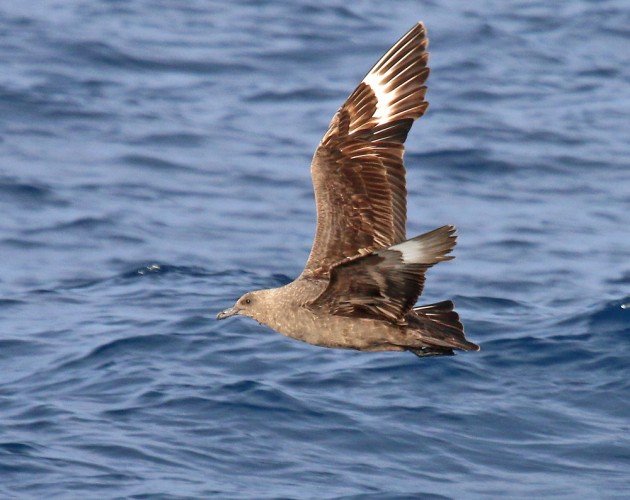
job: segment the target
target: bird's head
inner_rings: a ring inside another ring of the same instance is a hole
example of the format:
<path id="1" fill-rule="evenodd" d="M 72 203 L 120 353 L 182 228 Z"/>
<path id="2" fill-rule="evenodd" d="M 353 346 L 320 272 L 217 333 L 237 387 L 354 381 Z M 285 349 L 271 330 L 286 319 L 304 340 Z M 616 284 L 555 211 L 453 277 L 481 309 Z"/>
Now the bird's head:
<path id="1" fill-rule="evenodd" d="M 267 301 L 267 294 L 268 290 L 259 290 L 246 293 L 238 299 L 233 307 L 222 311 L 216 316 L 217 320 L 221 320 L 236 315 L 241 315 L 250 317 L 259 321 L 265 309 L 265 305 Z"/>

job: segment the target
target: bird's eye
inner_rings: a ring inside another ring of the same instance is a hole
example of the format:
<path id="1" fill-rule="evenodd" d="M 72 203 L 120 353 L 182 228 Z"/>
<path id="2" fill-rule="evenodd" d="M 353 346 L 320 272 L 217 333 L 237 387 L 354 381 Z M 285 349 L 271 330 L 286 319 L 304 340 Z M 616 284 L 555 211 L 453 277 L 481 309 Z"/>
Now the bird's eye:
<path id="1" fill-rule="evenodd" d="M 251 299 L 247 298 L 249 299 L 245 299 L 245 303 L 247 304 L 251 304 Z"/>

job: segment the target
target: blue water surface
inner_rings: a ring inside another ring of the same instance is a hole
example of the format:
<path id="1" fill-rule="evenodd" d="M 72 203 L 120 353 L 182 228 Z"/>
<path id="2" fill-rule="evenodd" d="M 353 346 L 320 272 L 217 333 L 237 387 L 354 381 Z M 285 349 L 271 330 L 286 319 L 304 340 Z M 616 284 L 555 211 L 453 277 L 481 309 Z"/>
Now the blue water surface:
<path id="1" fill-rule="evenodd" d="M 380 498 L 625 498 L 630 490 L 630 182 L 628 124 L 630 113 L 629 9 L 626 0 L 401 1 L 359 2 L 332 0 L 210 2 L 205 0 L 2 0 L 0 8 L 0 497 L 9 498 Z M 455 261 L 439 265 L 429 273 L 424 303 L 452 298 L 480 352 L 424 361 L 406 353 L 363 353 L 322 349 L 292 341 L 243 318 L 217 323 L 213 316 L 249 289 L 282 285 L 300 273 L 312 241 L 315 218 L 309 160 L 333 113 L 378 57 L 418 19 L 426 22 L 431 40 L 430 111 L 412 128 L 407 149 L 410 236 L 452 222 L 460 233 Z"/>

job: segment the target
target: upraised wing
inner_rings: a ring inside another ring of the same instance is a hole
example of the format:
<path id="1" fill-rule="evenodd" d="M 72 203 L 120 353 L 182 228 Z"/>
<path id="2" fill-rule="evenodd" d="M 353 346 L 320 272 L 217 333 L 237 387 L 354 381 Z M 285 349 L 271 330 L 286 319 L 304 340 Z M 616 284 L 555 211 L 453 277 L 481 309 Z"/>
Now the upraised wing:
<path id="1" fill-rule="evenodd" d="M 405 170 L 403 164 L 404 143 L 414 120 L 423 115 L 428 105 L 424 98 L 426 91 L 424 84 L 429 74 L 426 30 L 422 23 L 418 23 L 379 60 L 334 116 L 329 128 L 316 151 L 311 166 L 317 209 L 317 227 L 313 246 L 302 277 L 328 277 L 332 265 L 405 240 L 406 206 Z"/>

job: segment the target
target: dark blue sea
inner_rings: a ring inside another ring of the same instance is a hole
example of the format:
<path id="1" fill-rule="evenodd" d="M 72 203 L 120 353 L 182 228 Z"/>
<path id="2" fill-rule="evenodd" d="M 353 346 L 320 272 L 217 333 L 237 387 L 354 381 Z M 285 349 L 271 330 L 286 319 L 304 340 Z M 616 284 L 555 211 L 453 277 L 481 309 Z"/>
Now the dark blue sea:
<path id="1" fill-rule="evenodd" d="M 627 498 L 630 494 L 630 30 L 627 0 L 340 1 L 1 0 L 0 21 L 0 498 L 504 498 Z M 315 214 L 309 167 L 311 156 L 336 109 L 379 57 L 418 20 L 425 20 L 431 40 L 430 109 L 414 126 L 407 143 L 410 236 L 450 223 L 458 227 L 457 259 L 431 269 L 422 303 L 454 299 L 470 338 L 483 350 L 445 358 L 420 359 L 408 353 L 366 353 L 323 349 L 291 340 L 243 318 L 215 322 L 215 315 L 248 290 L 286 284 L 302 271 L 314 233 Z"/>

